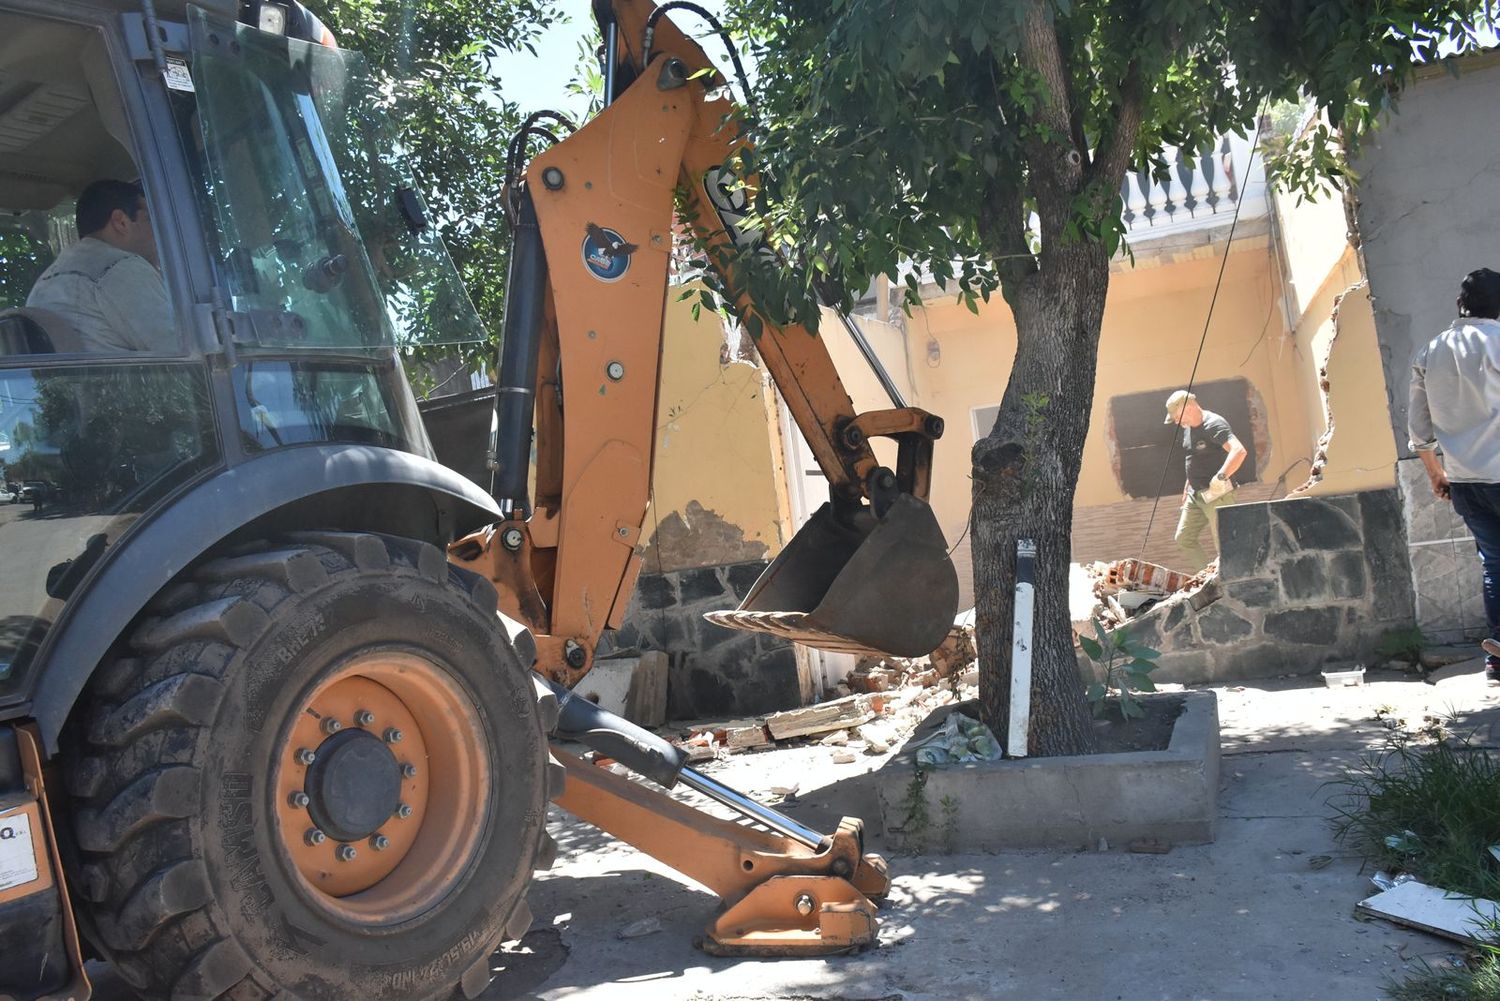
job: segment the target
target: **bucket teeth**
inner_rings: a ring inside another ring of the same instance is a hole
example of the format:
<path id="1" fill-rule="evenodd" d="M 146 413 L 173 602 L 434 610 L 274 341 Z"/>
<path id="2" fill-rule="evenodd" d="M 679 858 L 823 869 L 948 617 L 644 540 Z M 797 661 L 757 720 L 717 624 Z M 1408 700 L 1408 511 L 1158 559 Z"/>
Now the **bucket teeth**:
<path id="1" fill-rule="evenodd" d="M 861 656 L 883 656 L 887 653 L 852 639 L 807 625 L 808 613 L 789 612 L 724 610 L 705 613 L 704 617 L 707 621 L 726 628 L 764 633 L 826 651 L 855 654 Z"/>

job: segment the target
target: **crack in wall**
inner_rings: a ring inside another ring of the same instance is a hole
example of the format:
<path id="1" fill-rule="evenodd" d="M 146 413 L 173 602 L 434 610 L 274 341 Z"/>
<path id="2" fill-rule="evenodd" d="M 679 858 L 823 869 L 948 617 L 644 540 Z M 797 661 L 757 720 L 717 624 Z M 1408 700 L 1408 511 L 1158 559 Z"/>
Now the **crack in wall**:
<path id="1" fill-rule="evenodd" d="M 1331 403 L 1331 390 L 1330 369 L 1333 351 L 1338 341 L 1340 332 L 1339 315 L 1344 299 L 1351 294 L 1368 286 L 1368 279 L 1363 279 L 1347 288 L 1334 299 L 1330 315 L 1332 330 L 1318 373 L 1319 396 L 1322 404 L 1325 427 L 1315 446 L 1307 480 L 1303 484 L 1288 492 L 1287 497 L 1299 495 L 1309 490 L 1323 479 L 1323 473 L 1328 463 L 1328 452 L 1336 430 L 1335 418 Z"/>

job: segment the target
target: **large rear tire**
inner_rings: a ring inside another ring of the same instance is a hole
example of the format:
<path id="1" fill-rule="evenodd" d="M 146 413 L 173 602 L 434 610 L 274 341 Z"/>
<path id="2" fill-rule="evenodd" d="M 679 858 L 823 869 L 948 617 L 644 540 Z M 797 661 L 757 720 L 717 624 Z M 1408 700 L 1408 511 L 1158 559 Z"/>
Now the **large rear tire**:
<path id="1" fill-rule="evenodd" d="M 77 886 L 85 932 L 132 986 L 147 997 L 399 1001 L 447 996 L 457 984 L 472 998 L 490 981 L 489 955 L 503 940 L 519 938 L 531 918 L 523 897 L 535 864 L 551 864 L 545 821 L 550 769 L 545 734 L 557 711 L 520 663 L 494 612 L 494 591 L 488 581 L 450 566 L 439 549 L 423 543 L 367 534 L 319 533 L 240 548 L 163 591 L 130 639 L 131 653 L 100 669 L 68 734 Z"/>

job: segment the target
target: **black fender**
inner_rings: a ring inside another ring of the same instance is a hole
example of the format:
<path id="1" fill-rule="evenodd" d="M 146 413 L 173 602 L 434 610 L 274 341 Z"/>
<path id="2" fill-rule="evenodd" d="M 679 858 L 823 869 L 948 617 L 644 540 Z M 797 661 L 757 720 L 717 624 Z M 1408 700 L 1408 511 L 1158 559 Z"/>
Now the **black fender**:
<path id="1" fill-rule="evenodd" d="M 469 480 L 425 457 L 379 447 L 321 444 L 276 450 L 208 477 L 168 502 L 103 553 L 98 568 L 66 605 L 39 653 L 30 708 L 49 756 L 56 751 L 58 737 L 80 693 L 111 648 L 156 593 L 197 560 L 227 541 L 302 529 L 381 531 L 443 544 L 460 534 L 501 519 L 495 500 Z"/>

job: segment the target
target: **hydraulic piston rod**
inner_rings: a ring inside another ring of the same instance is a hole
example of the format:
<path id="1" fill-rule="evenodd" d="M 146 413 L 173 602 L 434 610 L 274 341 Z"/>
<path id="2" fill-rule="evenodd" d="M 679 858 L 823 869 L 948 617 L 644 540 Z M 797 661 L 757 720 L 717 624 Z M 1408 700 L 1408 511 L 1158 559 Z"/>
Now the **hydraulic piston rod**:
<path id="1" fill-rule="evenodd" d="M 666 788 L 671 789 L 679 782 L 748 818 L 815 851 L 826 845 L 828 838 L 687 766 L 685 752 L 653 733 L 552 682 L 547 683 L 559 700 L 558 735 L 580 742 L 623 763 L 628 768 Z"/>
<path id="2" fill-rule="evenodd" d="M 683 768 L 679 779 L 682 783 L 723 805 L 815 851 L 828 839 L 791 818 L 758 803 L 738 792 L 690 768 Z"/>

